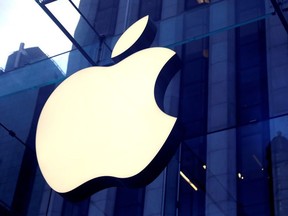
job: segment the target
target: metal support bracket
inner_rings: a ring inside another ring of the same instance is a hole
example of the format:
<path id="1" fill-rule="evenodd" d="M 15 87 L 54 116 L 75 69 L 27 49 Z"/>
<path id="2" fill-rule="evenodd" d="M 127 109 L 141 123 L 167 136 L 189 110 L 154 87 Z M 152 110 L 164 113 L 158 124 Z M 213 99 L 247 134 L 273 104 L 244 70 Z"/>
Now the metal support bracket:
<path id="1" fill-rule="evenodd" d="M 35 0 L 37 3 L 52 20 L 60 29 L 72 43 L 80 52 L 84 57 L 92 66 L 96 66 L 97 65 L 96 63 L 82 47 L 75 39 L 60 22 L 52 13 L 46 6 L 46 4 L 56 1 L 57 0 Z M 80 14 L 78 8 L 77 11 L 80 15 L 88 24 L 91 27 L 90 23 L 87 20 L 83 15 L 81 12 Z M 74 6 L 76 5 L 72 4 L 73 7 L 76 7 Z M 94 32 L 96 31 L 92 28 L 94 31 Z M 71 3 L 70 0 L 69 2 Z"/>

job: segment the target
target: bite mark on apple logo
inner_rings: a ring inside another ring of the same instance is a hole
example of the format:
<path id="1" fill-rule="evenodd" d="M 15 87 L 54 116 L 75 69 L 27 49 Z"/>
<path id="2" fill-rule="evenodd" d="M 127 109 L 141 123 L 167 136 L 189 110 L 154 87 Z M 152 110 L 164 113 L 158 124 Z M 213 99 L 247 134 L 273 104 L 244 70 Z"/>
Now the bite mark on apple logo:
<path id="1" fill-rule="evenodd" d="M 180 67 L 180 61 L 175 52 L 169 49 L 161 47 L 148 48 L 151 44 L 157 31 L 147 15 L 138 21 L 126 30 L 124 34 L 120 37 L 113 50 L 112 57 L 118 63 L 108 67 L 90 67 L 79 71 L 69 77 L 58 86 L 48 99 L 42 111 L 38 122 L 36 136 L 36 153 L 40 169 L 45 179 L 52 189 L 68 199 L 76 201 L 83 199 L 104 188 L 115 186 L 137 187 L 146 185 L 155 179 L 165 167 L 177 149 L 181 139 L 182 130 L 180 122 L 174 117 L 163 112 L 163 100 L 165 91 L 170 81 Z"/>

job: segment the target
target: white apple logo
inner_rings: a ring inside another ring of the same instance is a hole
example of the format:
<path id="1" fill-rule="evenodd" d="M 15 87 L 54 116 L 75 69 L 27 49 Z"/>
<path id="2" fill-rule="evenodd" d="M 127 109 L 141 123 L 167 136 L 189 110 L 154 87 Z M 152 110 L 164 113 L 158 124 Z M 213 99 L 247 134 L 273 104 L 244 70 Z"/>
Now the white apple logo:
<path id="1" fill-rule="evenodd" d="M 160 72 L 165 77 L 168 70 L 175 74 L 178 70 L 177 57 L 174 51 L 162 47 L 144 49 L 131 55 L 137 44 L 141 46 L 145 44 L 141 38 L 147 32 L 153 32 L 153 28 L 149 27 L 149 19 L 147 15 L 130 27 L 119 39 L 112 53 L 112 58 L 120 57 L 125 59 L 112 66 L 106 67 L 90 67 L 79 71 L 62 82 L 51 95 L 47 101 L 41 113 L 38 123 L 36 137 L 36 150 L 38 162 L 42 173 L 48 184 L 57 192 L 73 200 L 81 199 L 107 187 L 120 185 L 131 186 L 145 185 L 153 180 L 162 170 L 178 147 L 180 128 L 176 122 L 176 118 L 166 114 L 157 106 L 161 106 L 161 101 L 157 104 L 154 95 L 154 88 L 162 89 L 158 76 Z M 163 78 L 164 85 L 171 76 L 167 74 L 167 79 Z"/>

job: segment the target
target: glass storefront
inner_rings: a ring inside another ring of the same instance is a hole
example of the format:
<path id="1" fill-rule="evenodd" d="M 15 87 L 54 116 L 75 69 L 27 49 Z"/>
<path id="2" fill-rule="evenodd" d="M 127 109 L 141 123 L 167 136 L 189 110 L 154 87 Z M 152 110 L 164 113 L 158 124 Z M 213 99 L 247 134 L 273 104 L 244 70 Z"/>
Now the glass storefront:
<path id="1" fill-rule="evenodd" d="M 127 27 L 146 14 L 151 16 L 157 28 L 156 38 L 152 46 L 162 46 L 175 50 L 181 59 L 182 67 L 172 80 L 165 96 L 165 111 L 177 115 L 184 126 L 184 137 L 177 151 L 163 172 L 148 186 L 135 189 L 121 188 L 110 188 L 99 192 L 81 202 L 73 203 L 66 200 L 52 190 L 46 183 L 39 169 L 35 153 L 35 136 L 38 118 L 45 102 L 56 86 L 69 76 L 81 69 L 91 66 L 91 62 L 61 33 L 69 45 L 70 51 L 65 48 L 56 55 L 52 52 L 53 57 L 48 57 L 40 47 L 22 47 L 7 56 L 7 65 L 1 65 L 0 84 L 0 215 L 58 215 L 77 216 L 81 215 L 150 216 L 155 215 L 204 216 L 225 215 L 229 216 L 238 215 L 272 215 L 283 216 L 288 214 L 288 121 L 288 104 L 286 97 L 288 90 L 288 69 L 287 34 L 270 1 L 254 0 L 202 0 L 161 1 L 129 0 L 81 0 L 80 2 L 72 1 L 83 15 L 82 19 L 77 11 L 70 33 L 89 57 L 99 66 L 111 66 L 113 62 L 110 57 L 113 47 L 120 35 Z M 50 10 L 72 6 L 68 0 L 57 0 L 47 4 Z M 56 30 L 60 31 L 46 13 L 34 2 L 41 13 Z M 42 43 L 56 43 L 58 37 L 42 36 Z M 64 13 L 55 14 L 63 25 L 69 25 Z M 27 23 L 30 27 L 37 31 L 37 24 Z M 6 18 L 5 22 L 0 22 L 0 29 L 10 20 Z M 14 28 L 25 32 L 16 22 Z M 15 43 L 12 38 L 3 43 Z M 90 30 L 91 26 L 95 28 L 96 33 Z M 288 3 L 283 1 L 282 6 Z"/>

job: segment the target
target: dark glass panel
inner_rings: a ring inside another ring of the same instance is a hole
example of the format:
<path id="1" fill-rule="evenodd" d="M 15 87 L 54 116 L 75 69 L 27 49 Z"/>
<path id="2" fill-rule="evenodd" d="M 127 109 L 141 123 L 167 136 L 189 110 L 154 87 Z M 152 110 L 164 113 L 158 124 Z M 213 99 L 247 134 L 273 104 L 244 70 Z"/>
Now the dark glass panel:
<path id="1" fill-rule="evenodd" d="M 138 216 L 142 216 L 143 212 L 144 200 L 145 192 L 145 188 L 133 189 L 131 189 L 120 187 L 118 188 L 117 189 L 116 201 L 115 203 L 114 216 L 125 216 L 129 215 Z"/>
<path id="2" fill-rule="evenodd" d="M 142 0 L 140 3 L 139 14 L 139 18 L 143 17 L 144 16 L 148 15 L 150 16 L 152 20 L 157 21 L 161 19 L 162 5 L 162 1 L 160 0 Z"/>

